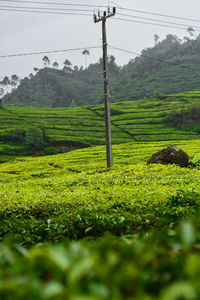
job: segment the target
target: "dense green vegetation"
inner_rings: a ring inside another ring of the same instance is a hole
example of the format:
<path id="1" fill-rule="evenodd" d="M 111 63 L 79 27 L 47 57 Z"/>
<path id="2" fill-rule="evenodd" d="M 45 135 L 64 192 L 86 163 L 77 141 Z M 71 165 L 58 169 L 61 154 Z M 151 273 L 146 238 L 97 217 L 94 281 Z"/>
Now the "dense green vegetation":
<path id="1" fill-rule="evenodd" d="M 112 102 L 126 101 L 134 99 L 140 99 L 146 97 L 150 97 L 159 92 L 166 94 L 170 94 L 195 89 L 199 89 L 199 67 L 200 53 L 199 55 L 200 40 L 199 36 L 194 40 L 187 39 L 183 42 L 176 36 L 169 34 L 163 41 L 157 42 L 154 47 L 143 50 L 140 56 L 133 59 L 126 65 L 121 68 L 117 65 L 113 56 L 109 56 L 110 88 Z M 62 107 L 92 105 L 102 103 L 103 99 L 103 93 L 102 58 L 98 63 L 89 65 L 89 67 L 85 69 L 74 66 L 66 59 L 64 63 L 64 68 L 58 70 L 58 65 L 51 64 L 47 57 L 44 58 L 45 67 L 40 70 L 34 67 L 35 75 L 31 74 L 21 82 L 19 87 L 3 98 L 3 103 L 7 106 L 23 106 L 46 107 Z M 1 84 L 6 89 L 9 82 L 9 78 L 5 77 Z M 13 74 L 10 84 L 14 86 L 17 76 Z"/>
<path id="2" fill-rule="evenodd" d="M 199 282 L 199 253 L 200 231 L 199 213 L 200 203 L 200 139 L 191 141 L 135 142 L 113 146 L 114 168 L 107 170 L 106 165 L 105 146 L 99 146 L 78 150 L 68 153 L 36 158 L 26 157 L 19 157 L 12 161 L 0 164 L 0 298 L 4 300 L 38 299 L 45 300 L 50 299 L 91 300 L 130 299 L 143 300 L 172 300 L 185 299 L 198 300 L 200 295 Z M 175 144 L 189 154 L 192 164 L 191 168 L 183 168 L 173 165 L 147 165 L 146 162 L 152 154 L 170 144 Z"/>
<path id="3" fill-rule="evenodd" d="M 199 162 L 199 140 L 188 142 L 175 142 L 190 155 L 192 161 L 198 167 L 186 169 L 177 166 L 147 165 L 146 162 L 151 155 L 169 144 L 169 142 L 155 143 L 135 143 L 113 146 L 115 167 L 110 170 L 106 170 L 105 149 L 101 146 L 79 150 L 69 153 L 40 158 L 18 158 L 13 162 L 1 164 L 0 175 L 1 186 L 0 191 L 0 237 L 11 234 L 15 240 L 26 246 L 45 241 L 59 241 L 66 237 L 75 239 L 87 236 L 101 236 L 105 231 L 109 231 L 116 235 L 129 234 L 154 227 L 160 228 L 160 221 L 167 226 L 172 223 L 176 223 L 180 218 L 190 216 L 198 209 L 200 204 L 199 200 L 200 190 L 199 183 L 200 179 Z"/>
<path id="4" fill-rule="evenodd" d="M 2 164 L 0 170 L 0 238 L 4 240 L 0 244 L 0 296 L 2 300 L 17 299 L 71 299 L 97 299 L 119 299 L 154 300 L 185 299 L 198 300 L 200 295 L 199 284 L 199 213 L 200 199 L 199 140 L 172 142 L 184 150 L 190 155 L 193 166 L 186 169 L 177 166 L 147 165 L 146 161 L 153 153 L 167 146 L 170 142 L 134 143 L 113 146 L 115 166 L 109 170 L 105 168 L 105 147 L 99 146 L 53 156 L 34 158 L 19 158 L 12 162 Z M 32 246 L 28 251 L 25 247 L 46 241 L 50 244 Z M 192 223 L 185 221 L 179 225 L 180 220 L 193 217 Z M 77 241 L 69 241 L 68 239 L 82 239 L 84 236 L 88 239 Z M 107 231 L 116 236 L 108 235 L 101 238 Z"/>
<path id="5" fill-rule="evenodd" d="M 115 238 L 108 235 L 102 239 L 95 241 L 67 242 L 59 245 L 42 245 L 27 250 L 15 245 L 11 247 L 5 243 L 0 245 L 0 293 L 1 299 L 11 300 L 32 299 L 44 300 L 49 299 L 66 299 L 75 300 L 79 299 L 96 300 L 108 300 L 112 299 L 119 300 L 176 300 L 181 299 L 186 300 L 198 300 L 200 296 L 199 282 L 200 278 L 199 268 L 200 264 L 199 249 L 200 237 L 199 232 L 200 224 L 198 215 L 193 221 L 194 225 L 188 222 L 182 223 L 176 230 L 172 229 L 158 231 L 138 237 L 128 236 L 121 238 Z"/>
<path id="6" fill-rule="evenodd" d="M 103 105 L 67 108 L 23 108 L 5 107 L 0 110 L 0 151 L 1 155 L 29 155 L 34 153 L 47 154 L 53 154 L 57 151 L 62 152 L 93 145 L 100 145 L 105 143 L 105 133 L 104 110 Z M 199 139 L 199 131 L 200 115 L 198 110 L 200 97 L 200 90 L 190 92 L 166 96 L 159 94 L 153 98 L 127 102 L 115 103 L 111 104 L 111 116 L 113 144 L 117 144 L 135 141 L 151 141 Z M 194 124 L 181 117 L 181 126 L 176 126 L 175 120 L 180 120 L 176 115 L 183 111 L 183 107 L 189 112 L 187 113 L 194 117 L 194 110 L 197 111 Z M 36 134 L 38 144 L 43 146 L 42 150 L 29 147 L 36 143 L 33 135 L 31 135 L 32 141 L 30 139 L 30 134 L 32 126 L 36 131 L 40 129 L 40 134 Z M 42 138 L 38 141 L 39 136 Z"/>

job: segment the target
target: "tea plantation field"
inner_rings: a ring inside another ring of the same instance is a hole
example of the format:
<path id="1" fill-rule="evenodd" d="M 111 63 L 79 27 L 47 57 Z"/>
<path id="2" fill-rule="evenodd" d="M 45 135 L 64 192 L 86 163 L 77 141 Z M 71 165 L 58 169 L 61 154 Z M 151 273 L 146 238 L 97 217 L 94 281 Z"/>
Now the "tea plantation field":
<path id="1" fill-rule="evenodd" d="M 103 105 L 93 106 L 69 108 L 35 108 L 11 107 L 0 110 L 0 154 L 18 155 L 23 152 L 25 155 L 27 152 L 26 146 L 22 143 L 10 140 L 9 141 L 12 131 L 19 128 L 25 130 L 30 127 L 35 126 L 42 125 L 45 131 L 50 146 L 58 146 L 81 147 L 95 145 L 101 145 L 105 143 L 104 108 Z M 167 117 L 173 106 L 178 105 L 183 105 L 187 107 L 189 104 L 198 105 L 200 98 L 200 90 L 189 92 L 181 94 L 164 96 L 159 99 L 154 98 L 111 104 L 111 116 L 113 144 L 118 144 L 130 142 L 136 142 L 153 141 L 199 139 L 199 133 L 192 128 L 180 129 L 170 127 L 166 122 Z"/>
<path id="2" fill-rule="evenodd" d="M 200 277 L 200 257 L 199 253 L 200 233 L 199 209 L 200 203 L 200 140 L 144 143 L 137 142 L 113 146 L 114 166 L 111 170 L 106 169 L 105 146 L 97 146 L 68 153 L 36 158 L 28 157 L 20 157 L 8 163 L 1 163 L 0 168 L 0 299 L 36 299 L 97 300 L 134 300 L 157 300 L 199 299 L 200 295 L 199 281 Z M 146 161 L 155 152 L 172 143 L 180 147 L 190 155 L 193 166 L 186 169 L 177 166 L 147 165 Z"/>
<path id="3" fill-rule="evenodd" d="M 106 169 L 105 150 L 103 146 L 88 148 L 64 154 L 35 158 L 18 158 L 13 162 L 1 164 L 0 171 L 0 219 L 0 234 L 2 238 L 12 232 L 16 240 L 25 245 L 31 245 L 36 243 L 50 240 L 57 241 L 66 237 L 75 239 L 90 236 L 99 237 L 107 231 L 117 235 L 127 234 L 158 226 L 163 217 L 166 223 L 175 222 L 179 217 L 191 215 L 199 204 L 198 200 L 200 193 L 200 172 L 198 167 L 186 169 L 175 166 L 152 165 L 147 166 L 146 161 L 153 153 L 167 146 L 169 142 L 155 143 L 136 143 L 117 145 L 113 147 L 115 166 L 110 170 Z M 177 142 L 175 143 L 189 154 L 193 162 L 199 165 L 200 143 L 198 139 L 195 141 L 188 141 Z"/>
<path id="4" fill-rule="evenodd" d="M 162 99 L 146 99 L 129 102 L 111 104 L 113 143 L 114 168 L 107 170 L 106 165 L 104 123 L 104 109 L 102 105 L 97 106 L 53 109 L 20 108 L 8 107 L 0 110 L 0 299 L 5 300 L 61 300 L 200 300 L 200 294 L 200 167 L 200 133 L 192 127 L 181 129 L 170 127 L 166 121 L 172 107 L 181 106 L 198 105 L 200 98 L 200 90 L 186 93 L 166 96 Z M 48 146 L 59 147 L 61 151 L 84 148 L 68 153 L 40 157 L 22 156 L 30 154 L 24 140 L 14 140 L 16 134 L 38 126 L 42 127 L 48 140 Z M 177 166 L 151 165 L 145 164 L 151 155 L 169 145 L 175 145 L 181 148 L 190 156 L 192 164 L 189 168 L 181 168 Z"/>
<path id="5" fill-rule="evenodd" d="M 0 299 L 30 299 L 111 300 L 134 299 L 139 300 L 200 299 L 199 279 L 200 257 L 199 253 L 200 233 L 199 209 L 200 203 L 200 140 L 180 141 L 143 143 L 137 142 L 113 146 L 114 166 L 111 170 L 106 169 L 105 146 L 97 146 L 68 153 L 36 158 L 28 157 L 18 157 L 14 161 L 0 164 Z M 146 161 L 155 152 L 171 144 L 177 145 L 190 155 L 193 166 L 186 169 L 177 166 L 147 165 Z"/>

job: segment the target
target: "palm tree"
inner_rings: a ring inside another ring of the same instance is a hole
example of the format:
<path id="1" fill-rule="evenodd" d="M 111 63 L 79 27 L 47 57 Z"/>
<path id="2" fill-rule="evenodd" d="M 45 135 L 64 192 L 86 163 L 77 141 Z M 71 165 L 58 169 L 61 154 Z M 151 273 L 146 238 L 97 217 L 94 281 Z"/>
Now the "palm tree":
<path id="1" fill-rule="evenodd" d="M 85 69 L 87 69 L 87 58 L 90 54 L 89 50 L 85 49 L 82 53 L 83 56 L 84 54 L 85 58 Z"/>
<path id="2" fill-rule="evenodd" d="M 48 67 L 50 65 L 50 61 L 48 57 L 46 56 L 44 56 L 42 60 L 44 64 L 45 67 Z"/>
<path id="3" fill-rule="evenodd" d="M 14 74 L 14 75 L 11 76 L 11 78 L 10 82 L 11 86 L 16 87 L 18 83 L 19 79 L 19 77 L 18 76 Z"/>
<path id="4" fill-rule="evenodd" d="M 36 71 L 36 74 L 39 70 L 39 68 L 35 67 L 33 69 L 35 73 Z"/>
<path id="5" fill-rule="evenodd" d="M 66 59 L 63 64 L 64 64 L 64 66 L 63 70 L 69 72 L 69 74 L 72 70 L 71 65 L 72 67 L 72 63 L 68 60 Z"/>
<path id="6" fill-rule="evenodd" d="M 59 65 L 56 61 L 55 63 L 54 61 L 53 66 L 55 69 L 58 69 Z"/>
<path id="7" fill-rule="evenodd" d="M 156 46 L 157 45 L 160 38 L 156 33 L 154 36 L 154 40 Z"/>
<path id="8" fill-rule="evenodd" d="M 4 89 L 2 88 L 0 88 L 0 98 L 3 97 L 4 93 Z"/>
<path id="9" fill-rule="evenodd" d="M 195 34 L 195 30 L 190 26 L 189 28 L 188 26 L 187 32 L 189 33 L 190 37 L 193 37 Z"/>
<path id="10" fill-rule="evenodd" d="M 8 92 L 7 88 L 8 88 L 9 83 L 10 85 L 10 80 L 6 75 L 2 81 L 1 80 L 1 85 L 5 86 L 6 90 L 6 94 Z"/>

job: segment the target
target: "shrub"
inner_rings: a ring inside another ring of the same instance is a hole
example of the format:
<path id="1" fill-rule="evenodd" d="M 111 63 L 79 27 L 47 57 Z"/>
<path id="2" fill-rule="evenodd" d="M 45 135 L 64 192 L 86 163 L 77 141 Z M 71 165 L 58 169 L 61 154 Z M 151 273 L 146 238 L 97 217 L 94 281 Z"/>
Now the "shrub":
<path id="1" fill-rule="evenodd" d="M 162 100 L 166 98 L 166 96 L 160 92 L 155 92 L 153 96 L 155 99 Z"/>
<path id="2" fill-rule="evenodd" d="M 26 145 L 33 150 L 42 150 L 45 146 L 46 144 L 44 138 L 43 133 L 41 129 L 37 127 L 31 127 L 27 130 L 26 137 Z"/>
<path id="3" fill-rule="evenodd" d="M 198 124 L 200 124 L 200 105 L 197 104 L 188 106 L 182 105 L 173 104 L 170 109 L 170 111 L 168 115 L 167 122 L 172 125 L 178 128 L 182 128 L 190 126 L 194 126 L 194 130 L 196 127 L 197 131 L 196 129 L 197 133 L 199 129 Z"/>
<path id="4" fill-rule="evenodd" d="M 15 128 L 12 132 L 12 141 L 16 141 L 23 142 L 25 141 L 26 133 L 26 131 L 20 128 Z"/>
<path id="5" fill-rule="evenodd" d="M 200 270 L 199 244 L 200 240 L 199 229 L 199 218 L 191 222 L 183 222 L 175 229 L 161 230 L 141 236 L 129 236 L 118 238 L 108 235 L 96 240 L 68 241 L 64 243 L 54 245 L 50 244 L 38 245 L 28 250 L 8 241 L 0 244 L 0 298 L 8 300 L 35 299 L 45 300 L 52 299 L 108 300 L 112 299 L 121 300 L 173 300 L 195 300 L 200 299 L 200 290 L 199 286 Z"/>

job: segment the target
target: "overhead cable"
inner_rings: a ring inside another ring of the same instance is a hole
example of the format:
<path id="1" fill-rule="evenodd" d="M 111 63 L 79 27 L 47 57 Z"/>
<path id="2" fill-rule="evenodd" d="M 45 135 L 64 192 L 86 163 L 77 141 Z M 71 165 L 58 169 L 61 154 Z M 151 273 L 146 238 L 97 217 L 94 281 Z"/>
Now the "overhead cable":
<path id="1" fill-rule="evenodd" d="M 86 9 L 70 8 L 61 8 L 45 7 L 37 7 L 29 6 L 31 7 L 27 6 L 10 6 L 0 5 L 0 10 L 1 8 L 12 9 L 26 9 L 30 10 L 28 9 L 39 10 L 50 10 L 50 11 L 52 10 L 56 12 L 57 11 L 75 11 L 86 12 L 90 12 L 93 10 Z"/>
<path id="2" fill-rule="evenodd" d="M 75 3 L 76 4 L 70 3 L 52 2 L 36 1 L 18 0 L 0 0 L 0 2 L 4 2 L 21 3 L 36 4 L 51 5 L 68 6 L 89 7 L 93 7 L 91 8 L 97 7 L 102 8 L 106 8 L 109 6 L 103 5 L 94 4 L 96 5 L 89 4 L 87 4 Z M 123 7 L 117 5 L 117 7 L 119 10 L 130 11 L 139 13 L 146 14 L 163 17 L 176 19 L 181 20 L 196 22 L 200 23 L 200 20 L 191 18 L 187 18 L 178 16 L 163 14 L 154 12 L 150 12 L 142 10 L 135 9 Z"/>
<path id="3" fill-rule="evenodd" d="M 191 27 L 191 26 L 191 25 L 179 23 L 172 22 L 160 20 L 155 19 L 151 18 L 142 17 L 128 14 L 124 14 L 118 13 L 119 17 L 120 16 L 130 17 L 138 19 L 147 20 L 151 21 L 164 23 L 174 25 Z M 200 29 L 200 27 L 198 26 L 192 26 L 194 28 L 196 28 Z"/>
<path id="4" fill-rule="evenodd" d="M 163 17 L 176 19 L 188 21 L 197 22 L 198 22 L 199 24 L 200 20 L 190 18 L 186 18 L 177 16 L 170 15 L 157 13 L 153 12 L 144 11 L 142 10 L 133 9 L 121 7 L 119 9 L 127 11 L 130 11 L 140 13 L 152 15 L 156 16 L 160 16 Z"/>
<path id="5" fill-rule="evenodd" d="M 48 5 L 52 5 L 69 6 L 76 6 L 81 7 L 79 6 L 86 7 L 93 7 L 91 8 L 97 7 L 102 8 L 106 8 L 109 6 L 101 5 L 96 4 L 98 5 L 84 4 L 78 4 L 68 3 L 52 2 L 36 1 L 17 0 L 0 0 L 0 2 L 9 2 L 20 3 L 37 4 Z"/>
<path id="6" fill-rule="evenodd" d="M 55 50 L 34 52 L 26 53 L 22 53 L 6 55 L 0 55 L 0 58 L 5 58 L 18 57 L 25 56 L 38 55 L 43 54 L 58 53 L 65 52 L 78 51 L 86 49 L 97 49 L 102 47 L 100 46 L 89 46 L 91 47 L 87 47 L 73 48 L 69 49 Z"/>
<path id="7" fill-rule="evenodd" d="M 0 8 L 0 11 L 4 11 L 17 12 L 34 13 L 46 14 L 50 14 L 65 15 L 81 16 L 91 16 L 91 14 L 87 14 L 75 13 L 62 12 L 50 11 L 46 11 L 34 10 L 14 9 L 8 9 Z"/>
<path id="8" fill-rule="evenodd" d="M 139 21 L 131 19 L 121 18 L 113 18 L 113 20 L 117 20 L 130 22 L 142 24 L 152 25 L 155 26 L 164 27 L 176 29 L 186 30 L 188 29 L 187 25 L 186 27 L 174 26 L 162 24 L 156 23 L 147 22 Z M 197 32 L 200 31 L 200 30 L 196 30 Z"/>
<path id="9" fill-rule="evenodd" d="M 68 8 L 61 8 L 45 7 L 21 6 L 10 6 L 0 5 L 0 9 L 2 8 L 9 9 L 32 10 L 30 11 L 34 10 L 50 11 L 52 11 L 56 13 L 57 11 L 61 11 L 62 13 L 67 11 L 68 12 L 89 12 L 92 10 L 86 9 Z M 123 16 L 128 17 L 139 19 L 152 21 L 157 22 L 174 25 L 182 26 L 186 27 L 184 26 L 190 27 L 191 25 L 182 24 L 173 22 L 166 21 L 153 19 L 151 18 L 142 17 L 128 14 L 124 14 L 118 13 L 119 16 Z M 192 26 L 195 28 L 200 29 L 200 27 L 196 26 Z"/>

